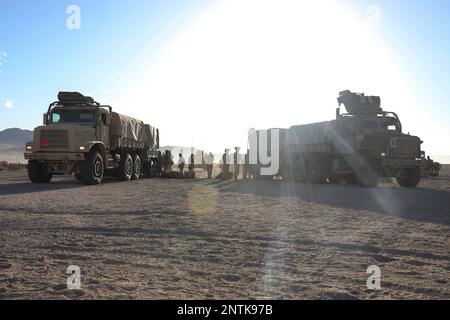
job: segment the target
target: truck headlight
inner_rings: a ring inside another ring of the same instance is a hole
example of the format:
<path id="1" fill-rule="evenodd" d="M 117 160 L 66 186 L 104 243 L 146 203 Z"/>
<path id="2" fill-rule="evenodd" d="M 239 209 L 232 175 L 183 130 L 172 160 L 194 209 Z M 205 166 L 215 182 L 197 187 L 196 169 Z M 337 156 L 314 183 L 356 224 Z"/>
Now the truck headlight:
<path id="1" fill-rule="evenodd" d="M 381 157 L 385 157 L 386 155 L 387 154 L 383 152 L 382 154 L 381 152 Z"/>
<path id="2" fill-rule="evenodd" d="M 32 146 L 31 145 L 27 145 L 26 148 L 27 151 L 32 151 Z"/>
<path id="3" fill-rule="evenodd" d="M 84 151 L 85 150 L 85 146 L 80 146 L 80 151 Z"/>

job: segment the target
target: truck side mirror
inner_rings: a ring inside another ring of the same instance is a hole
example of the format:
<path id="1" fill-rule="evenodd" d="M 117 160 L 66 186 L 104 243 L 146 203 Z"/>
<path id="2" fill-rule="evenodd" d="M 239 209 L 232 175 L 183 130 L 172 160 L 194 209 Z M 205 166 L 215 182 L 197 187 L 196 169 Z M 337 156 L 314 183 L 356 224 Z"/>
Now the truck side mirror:
<path id="1" fill-rule="evenodd" d="M 47 113 L 44 113 L 43 116 L 43 125 L 47 125 Z"/>

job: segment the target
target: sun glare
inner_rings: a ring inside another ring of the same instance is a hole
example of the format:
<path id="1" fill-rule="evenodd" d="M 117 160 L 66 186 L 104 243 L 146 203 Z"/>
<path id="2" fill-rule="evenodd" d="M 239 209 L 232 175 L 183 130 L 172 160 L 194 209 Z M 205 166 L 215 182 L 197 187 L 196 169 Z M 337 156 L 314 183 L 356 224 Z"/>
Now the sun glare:
<path id="1" fill-rule="evenodd" d="M 414 125 L 418 119 L 429 116 L 418 105 L 386 51 L 369 29 L 340 4 L 331 1 L 259 0 L 230 0 L 215 2 L 206 9 L 190 24 L 184 27 L 169 43 L 161 57 L 121 100 L 118 108 L 142 118 L 142 114 L 148 115 L 145 120 L 161 128 L 163 145 L 193 145 L 199 148 L 216 151 L 236 145 L 246 146 L 246 133 L 249 128 L 287 127 L 296 124 L 333 119 L 338 91 L 347 89 L 381 95 L 385 107 L 399 113 L 405 128 L 425 139 L 431 133 Z"/>

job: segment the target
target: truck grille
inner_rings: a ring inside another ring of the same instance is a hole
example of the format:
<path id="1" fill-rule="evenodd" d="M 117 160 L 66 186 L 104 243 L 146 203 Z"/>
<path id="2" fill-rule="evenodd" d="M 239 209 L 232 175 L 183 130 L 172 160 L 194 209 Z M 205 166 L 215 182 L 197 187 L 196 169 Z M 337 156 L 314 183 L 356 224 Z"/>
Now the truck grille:
<path id="1" fill-rule="evenodd" d="M 67 131 L 63 130 L 43 130 L 41 131 L 40 142 L 40 146 L 43 148 L 68 148 L 68 135 Z"/>
<path id="2" fill-rule="evenodd" d="M 416 153 L 416 145 L 414 141 L 410 140 L 402 139 L 398 139 L 396 144 L 395 151 L 396 154 L 404 156 L 408 156 L 415 155 Z"/>

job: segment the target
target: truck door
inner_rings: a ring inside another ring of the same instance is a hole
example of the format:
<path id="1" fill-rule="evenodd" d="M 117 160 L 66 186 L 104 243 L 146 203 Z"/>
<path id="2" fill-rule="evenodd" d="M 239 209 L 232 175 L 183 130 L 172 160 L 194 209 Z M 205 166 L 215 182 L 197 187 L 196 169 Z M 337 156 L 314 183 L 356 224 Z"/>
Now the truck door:
<path id="1" fill-rule="evenodd" d="M 101 130 L 100 134 L 101 140 L 105 145 L 108 150 L 110 146 L 109 142 L 110 124 L 110 115 L 104 112 L 102 112 L 101 117 Z"/>

